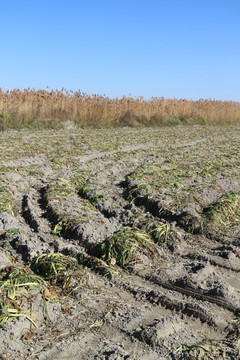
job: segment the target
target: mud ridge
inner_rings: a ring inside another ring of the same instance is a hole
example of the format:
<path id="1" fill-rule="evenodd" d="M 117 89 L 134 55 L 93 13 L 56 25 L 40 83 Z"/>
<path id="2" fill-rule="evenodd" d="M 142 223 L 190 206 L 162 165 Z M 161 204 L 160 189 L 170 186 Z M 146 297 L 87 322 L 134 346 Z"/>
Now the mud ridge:
<path id="1" fill-rule="evenodd" d="M 35 213 L 34 215 L 34 209 L 33 209 L 29 199 L 30 194 L 26 194 L 28 195 L 24 195 L 22 201 L 22 213 L 23 217 L 28 225 L 36 232 L 39 232 L 39 222 L 37 221 L 37 217 Z"/>

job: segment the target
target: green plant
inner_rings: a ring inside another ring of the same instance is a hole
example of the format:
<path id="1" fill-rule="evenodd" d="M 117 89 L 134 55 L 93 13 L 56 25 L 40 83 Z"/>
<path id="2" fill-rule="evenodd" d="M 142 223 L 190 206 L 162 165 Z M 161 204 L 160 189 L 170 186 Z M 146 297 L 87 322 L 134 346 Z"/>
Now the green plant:
<path id="1" fill-rule="evenodd" d="M 59 253 L 51 253 L 47 254 L 43 254 L 33 259 L 30 265 L 30 267 L 34 272 L 42 277 L 53 285 L 59 286 L 64 293 L 68 295 L 78 292 L 81 288 L 89 285 L 89 274 L 78 262 L 75 258 Z"/>
<path id="2" fill-rule="evenodd" d="M 203 210 L 203 213 L 206 219 L 212 222 L 215 222 L 228 228 L 239 223 L 240 219 L 240 194 L 231 192 L 223 195 L 215 202 Z"/>
<path id="3" fill-rule="evenodd" d="M 178 224 L 183 227 L 186 231 L 192 234 L 201 234 L 203 231 L 203 222 L 201 218 L 197 216 L 188 213 L 184 213 L 178 221 Z"/>
<path id="4" fill-rule="evenodd" d="M 0 180 L 0 213 L 5 211 L 10 212 L 14 217 L 13 206 L 13 199 L 4 182 Z"/>
<path id="5" fill-rule="evenodd" d="M 70 230 L 72 225 L 70 217 L 66 216 L 60 216 L 60 217 L 57 223 L 54 227 L 52 233 L 59 236 L 62 236 L 66 235 L 69 230 Z"/>
<path id="6" fill-rule="evenodd" d="M 82 264 L 90 268 L 95 272 L 105 277 L 112 279 L 114 276 L 119 274 L 119 270 L 121 269 L 118 269 L 114 266 L 115 264 L 112 265 L 110 261 L 110 263 L 105 262 L 103 259 L 93 256 L 87 256 L 87 258 L 83 259 Z M 98 253 L 99 255 L 99 251 L 97 251 Z"/>
<path id="7" fill-rule="evenodd" d="M 108 263 L 115 265 L 115 264 L 126 270 L 132 270 L 139 260 L 137 253 L 138 252 L 142 253 L 153 259 L 156 257 L 156 247 L 151 238 L 147 233 L 138 229 L 127 227 L 123 227 L 123 228 L 107 239 L 100 245 L 95 250 L 99 257 Z"/>
<path id="8" fill-rule="evenodd" d="M 197 350 L 198 354 L 196 358 L 195 356 L 195 359 L 211 359 L 211 357 L 208 357 L 207 352 L 208 354 L 208 352 L 207 348 L 200 344 L 186 345 L 188 344 L 183 344 L 177 348 L 176 351 L 177 352 L 191 352 L 193 350 Z"/>
<path id="9" fill-rule="evenodd" d="M 26 309 L 26 306 L 32 297 L 31 290 L 36 290 L 40 293 L 42 293 L 42 286 L 46 285 L 45 281 L 39 276 L 32 273 L 28 267 L 19 267 L 12 266 L 1 269 L 0 274 L 0 326 L 3 326 L 6 322 L 11 321 L 18 317 L 25 317 L 36 327 L 35 317 L 30 306 L 30 309 Z"/>
<path id="10" fill-rule="evenodd" d="M 167 244 L 170 239 L 171 241 L 174 237 L 174 232 L 173 232 L 169 223 L 159 223 L 161 224 L 151 223 L 151 222 L 146 225 L 146 231 L 150 233 L 156 243 L 158 244 L 162 243 Z"/>
<path id="11" fill-rule="evenodd" d="M 205 340 L 199 343 L 193 344 L 183 344 L 178 347 L 175 351 L 176 353 L 181 352 L 190 354 L 186 357 L 195 360 L 213 360 L 218 359 L 223 355 L 224 360 L 225 358 L 225 353 L 224 349 L 219 346 L 220 341 L 212 339 L 205 339 Z"/>
<path id="12" fill-rule="evenodd" d="M 80 269 L 76 259 L 68 256 L 66 256 L 60 253 L 50 253 L 48 254 L 43 254 L 33 259 L 30 265 L 30 267 L 34 272 L 42 277 L 46 280 L 59 284 L 66 283 L 69 279 L 69 278 L 73 273 L 76 269 Z"/>
<path id="13" fill-rule="evenodd" d="M 58 201 L 66 199 L 69 195 L 76 193 L 75 187 L 73 185 L 70 180 L 59 178 L 57 179 L 52 181 L 48 184 L 46 192 L 46 197 L 47 195 L 48 200 L 52 200 L 51 199 L 55 201 L 60 200 Z"/>
<path id="14" fill-rule="evenodd" d="M 17 228 L 10 228 L 12 229 L 4 230 L 0 230 L 0 239 L 4 239 L 10 236 L 22 233 L 22 230 Z"/>

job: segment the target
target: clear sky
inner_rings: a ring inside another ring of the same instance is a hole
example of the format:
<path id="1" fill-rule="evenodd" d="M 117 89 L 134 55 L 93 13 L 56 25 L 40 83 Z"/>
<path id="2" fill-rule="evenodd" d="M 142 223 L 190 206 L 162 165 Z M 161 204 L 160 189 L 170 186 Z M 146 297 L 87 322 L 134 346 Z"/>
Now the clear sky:
<path id="1" fill-rule="evenodd" d="M 75 91 L 79 89 L 89 94 L 105 94 L 110 97 L 121 97 L 125 95 L 152 97 L 182 98 L 193 99 L 205 98 L 240 101 L 240 0 L 55 0 L 0 0 L 0 86 L 3 90 L 18 88 L 23 89 L 28 87 L 58 89 L 64 88 Z"/>

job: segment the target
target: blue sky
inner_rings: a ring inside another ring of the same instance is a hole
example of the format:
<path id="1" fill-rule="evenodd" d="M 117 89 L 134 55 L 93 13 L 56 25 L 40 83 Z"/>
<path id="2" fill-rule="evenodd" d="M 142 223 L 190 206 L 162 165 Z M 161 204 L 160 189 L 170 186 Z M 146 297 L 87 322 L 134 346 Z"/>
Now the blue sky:
<path id="1" fill-rule="evenodd" d="M 147 99 L 151 97 L 182 98 L 192 99 L 207 98 L 240 101 L 240 0 L 234 0 L 79 0 L 7 0 L 0 0 L 0 86 L 3 90 L 17 88 L 23 89 L 29 87 L 59 89 L 64 88 L 75 91 L 79 89 L 89 94 L 105 94 L 110 97 L 120 97 L 124 95 L 143 96 Z"/>

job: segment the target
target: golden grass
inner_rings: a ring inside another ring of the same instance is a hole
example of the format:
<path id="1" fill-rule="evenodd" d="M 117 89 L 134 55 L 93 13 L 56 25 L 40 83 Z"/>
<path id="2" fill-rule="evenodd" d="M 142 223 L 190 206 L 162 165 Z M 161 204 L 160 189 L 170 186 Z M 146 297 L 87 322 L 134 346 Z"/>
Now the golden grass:
<path id="1" fill-rule="evenodd" d="M 11 128 L 33 128 L 37 127 L 42 128 L 53 128 L 61 126 L 66 120 L 71 120 L 82 126 L 121 126 L 178 124 L 185 123 L 205 124 L 206 123 L 235 123 L 240 121 L 240 103 L 231 101 L 223 101 L 207 99 L 201 99 L 197 101 L 183 99 L 153 98 L 146 100 L 142 97 L 134 98 L 130 97 L 114 98 L 98 95 L 88 95 L 85 93 L 69 91 L 65 89 L 52 91 L 45 90 L 25 89 L 23 91 L 16 89 L 5 92 L 0 88 L 0 130 Z"/>

